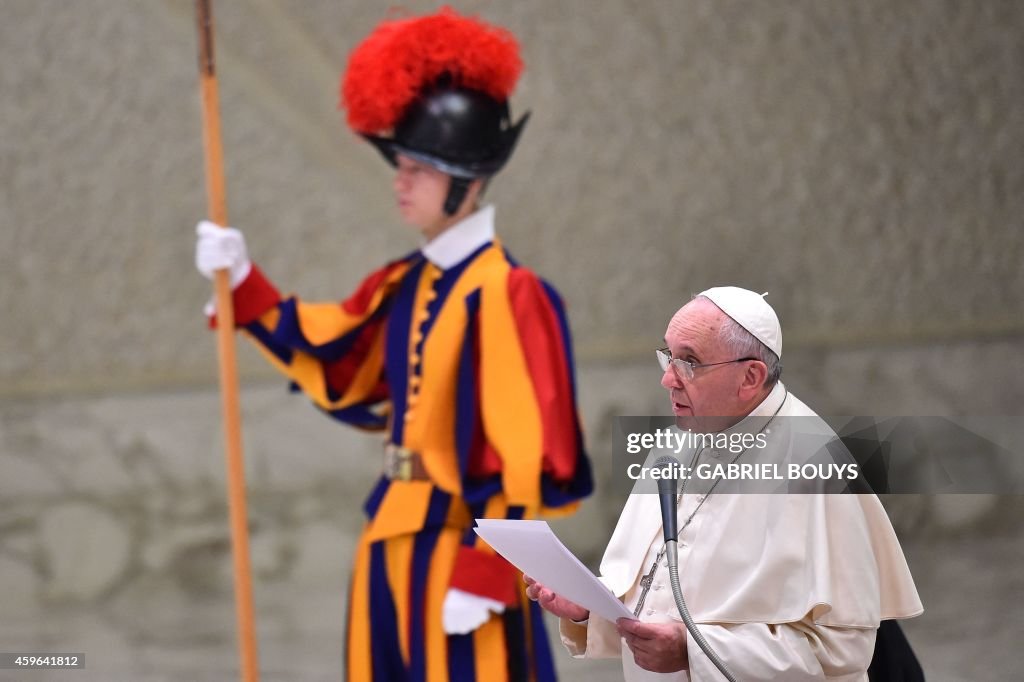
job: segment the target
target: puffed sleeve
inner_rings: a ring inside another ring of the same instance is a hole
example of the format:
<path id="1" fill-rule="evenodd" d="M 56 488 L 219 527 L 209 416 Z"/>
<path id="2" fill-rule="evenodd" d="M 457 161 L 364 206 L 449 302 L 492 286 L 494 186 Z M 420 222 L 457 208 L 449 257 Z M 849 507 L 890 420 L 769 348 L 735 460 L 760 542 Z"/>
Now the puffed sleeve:
<path id="1" fill-rule="evenodd" d="M 592 492 L 591 470 L 584 448 L 576 402 L 571 342 L 562 302 L 556 291 L 525 268 L 512 267 L 504 276 L 488 281 L 469 301 L 470 334 L 465 349 L 472 356 L 463 363 L 464 373 L 473 376 L 457 408 L 464 425 L 472 420 L 473 427 L 457 429 L 463 435 L 459 449 L 465 456 L 461 491 L 474 518 L 530 518 L 543 514 L 568 514 L 576 509 L 579 500 Z M 516 603 L 518 574 L 470 531 L 456 560 L 451 586 L 508 603 Z"/>
<path id="2" fill-rule="evenodd" d="M 384 360 L 384 326 L 393 293 L 407 267 L 407 261 L 395 261 L 368 276 L 353 295 L 341 303 L 306 303 L 294 297 L 283 297 L 258 267 L 253 266 L 251 273 L 233 292 L 236 325 L 244 330 L 272 364 L 292 381 L 293 387 L 304 392 L 323 410 L 338 419 L 359 427 L 374 430 L 384 428 L 387 419 L 388 393 L 383 374 Z"/>

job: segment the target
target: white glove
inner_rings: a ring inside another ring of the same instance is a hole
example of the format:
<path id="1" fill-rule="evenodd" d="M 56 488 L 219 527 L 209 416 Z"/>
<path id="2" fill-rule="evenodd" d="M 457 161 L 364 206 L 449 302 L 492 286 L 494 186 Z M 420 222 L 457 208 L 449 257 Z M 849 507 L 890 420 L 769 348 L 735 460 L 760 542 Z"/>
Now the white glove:
<path id="1" fill-rule="evenodd" d="M 235 228 L 221 227 L 211 222 L 204 220 L 198 223 L 196 229 L 197 239 L 195 255 L 196 267 L 205 277 L 212 280 L 216 270 L 229 269 L 232 290 L 247 278 L 251 270 L 252 264 L 248 256 L 245 241 L 241 232 Z"/>
<path id="2" fill-rule="evenodd" d="M 442 612 L 443 626 L 446 634 L 466 634 L 476 629 L 488 620 L 491 612 L 499 614 L 505 610 L 505 605 L 501 602 L 469 593 L 455 588 L 449 588 L 443 603 Z"/>

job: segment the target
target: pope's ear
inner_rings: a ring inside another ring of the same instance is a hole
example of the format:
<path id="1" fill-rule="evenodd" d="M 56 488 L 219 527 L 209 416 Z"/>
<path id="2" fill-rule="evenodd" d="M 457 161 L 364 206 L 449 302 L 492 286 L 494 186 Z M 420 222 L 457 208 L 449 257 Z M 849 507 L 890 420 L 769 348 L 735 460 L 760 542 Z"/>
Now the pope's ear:
<path id="1" fill-rule="evenodd" d="M 767 377 L 767 367 L 765 363 L 760 361 L 747 361 L 746 366 L 739 389 L 740 397 L 746 399 L 753 397 L 764 388 L 765 381 Z"/>

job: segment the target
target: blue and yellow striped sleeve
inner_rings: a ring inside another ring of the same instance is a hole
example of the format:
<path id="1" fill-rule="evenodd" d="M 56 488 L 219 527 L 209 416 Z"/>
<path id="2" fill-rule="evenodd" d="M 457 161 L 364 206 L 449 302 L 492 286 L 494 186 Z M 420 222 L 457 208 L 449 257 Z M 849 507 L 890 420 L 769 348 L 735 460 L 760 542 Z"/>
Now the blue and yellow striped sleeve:
<path id="1" fill-rule="evenodd" d="M 306 303 L 294 297 L 284 298 L 258 267 L 254 266 L 248 278 L 237 287 L 233 293 L 237 326 L 244 329 L 271 363 L 292 381 L 294 387 L 308 395 L 318 407 L 338 419 L 362 428 L 377 430 L 385 427 L 388 414 L 388 391 L 384 376 L 384 328 L 391 296 L 407 267 L 407 262 L 403 260 L 391 263 L 370 275 L 353 295 L 342 303 Z"/>
<path id="2" fill-rule="evenodd" d="M 590 465 L 584 447 L 576 400 L 571 341 L 562 302 L 556 291 L 527 269 L 512 266 L 503 277 L 489 281 L 469 300 L 472 338 L 463 347 L 473 354 L 474 362 L 461 362 L 460 391 L 457 401 L 456 433 L 465 463 L 461 491 L 474 518 L 528 518 L 572 513 L 593 488 Z M 466 535 L 452 575 L 452 587 L 515 604 L 517 580 L 510 581 L 502 575 L 514 571 L 471 531 Z M 477 403 L 479 412 L 475 435 L 469 417 L 471 401 Z"/>

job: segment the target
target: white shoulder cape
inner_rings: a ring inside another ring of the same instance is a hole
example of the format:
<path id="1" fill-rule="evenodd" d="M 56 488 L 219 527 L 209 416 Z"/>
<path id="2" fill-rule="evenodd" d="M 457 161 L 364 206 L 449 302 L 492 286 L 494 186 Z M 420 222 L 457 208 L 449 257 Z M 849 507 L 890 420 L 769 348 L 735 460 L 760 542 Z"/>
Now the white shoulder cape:
<path id="1" fill-rule="evenodd" d="M 686 561 L 680 568 L 681 587 L 694 620 L 704 623 L 782 623 L 799 621 L 809 614 L 816 624 L 841 627 L 876 628 L 880 620 L 913 617 L 923 611 L 909 568 L 886 513 L 875 494 L 712 494 L 693 519 L 694 539 Z M 661 519 L 657 495 L 633 493 L 627 502 L 601 562 L 601 580 L 620 598 L 635 585 L 643 569 L 642 563 L 652 542 L 661 543 Z M 785 416 L 816 417 L 814 413 L 779 384 L 753 415 L 763 412 Z M 767 450 L 776 445 L 770 435 Z"/>

